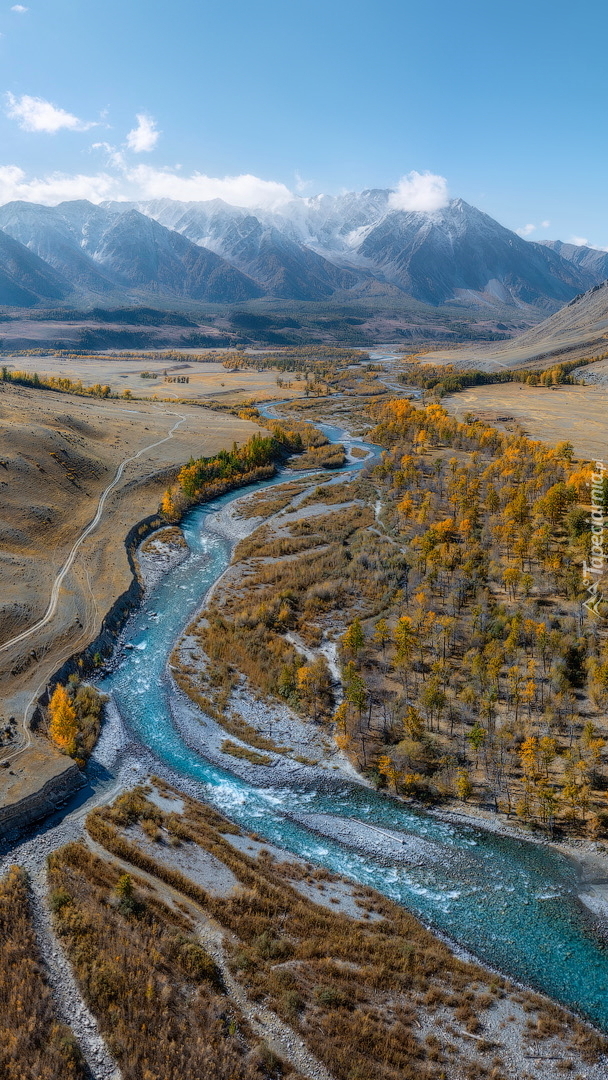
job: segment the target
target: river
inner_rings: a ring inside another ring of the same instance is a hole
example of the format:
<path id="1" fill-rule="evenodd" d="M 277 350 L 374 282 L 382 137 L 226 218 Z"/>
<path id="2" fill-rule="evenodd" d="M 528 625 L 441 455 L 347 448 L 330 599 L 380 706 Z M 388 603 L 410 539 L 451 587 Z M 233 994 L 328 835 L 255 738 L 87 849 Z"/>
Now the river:
<path id="1" fill-rule="evenodd" d="M 551 848 L 464 825 L 455 825 L 355 783 L 344 782 L 332 794 L 297 787 L 261 789 L 210 763 L 186 745 L 172 722 L 168 696 L 167 660 L 181 632 L 202 605 L 206 593 L 230 563 L 232 545 L 208 528 L 209 515 L 243 495 L 239 490 L 191 511 L 182 525 L 192 554 L 166 574 L 128 625 L 128 642 L 132 645 L 113 672 L 100 683 L 100 689 L 111 695 L 132 736 L 175 773 L 197 784 L 200 796 L 240 825 L 284 849 L 376 889 L 408 908 L 427 924 L 448 935 L 486 963 L 572 1007 L 608 1031 L 608 954 L 577 896 L 577 874 L 571 862 Z M 301 823 L 307 814 L 328 814 L 341 823 L 354 819 L 397 831 L 423 855 L 408 865 L 361 854 L 334 840 L 322 838 Z M 332 441 L 355 442 L 340 428 L 323 426 Z M 285 480 L 279 476 L 256 487 L 270 487 Z M 351 472 L 367 463 L 361 460 L 350 465 Z"/>

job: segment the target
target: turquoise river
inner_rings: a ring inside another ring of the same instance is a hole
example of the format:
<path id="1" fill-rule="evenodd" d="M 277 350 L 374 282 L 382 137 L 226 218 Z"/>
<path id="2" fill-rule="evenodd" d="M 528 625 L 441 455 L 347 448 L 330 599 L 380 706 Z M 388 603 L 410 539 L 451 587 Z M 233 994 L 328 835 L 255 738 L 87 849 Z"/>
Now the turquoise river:
<path id="1" fill-rule="evenodd" d="M 608 1031 L 608 953 L 577 896 L 577 874 L 574 865 L 552 848 L 445 821 L 354 783 L 344 782 L 331 794 L 295 787 L 261 789 L 208 762 L 185 744 L 172 722 L 168 701 L 167 660 L 178 636 L 203 603 L 206 593 L 230 562 L 232 545 L 206 528 L 207 515 L 243 495 L 242 489 L 191 511 L 183 526 L 192 553 L 184 562 L 166 574 L 127 626 L 128 641 L 132 646 L 99 687 L 112 696 L 131 735 L 174 772 L 197 784 L 200 796 L 247 830 L 252 830 L 279 847 L 379 890 L 492 966 L 576 1009 Z M 439 856 L 417 864 L 392 866 L 315 834 L 285 816 L 296 813 L 329 813 L 343 820 L 352 818 L 425 840 Z M 345 439 L 341 429 L 323 426 L 333 442 Z M 257 487 L 269 487 L 286 479 L 280 476 Z M 359 461 L 349 466 L 353 470 L 367 463 Z"/>

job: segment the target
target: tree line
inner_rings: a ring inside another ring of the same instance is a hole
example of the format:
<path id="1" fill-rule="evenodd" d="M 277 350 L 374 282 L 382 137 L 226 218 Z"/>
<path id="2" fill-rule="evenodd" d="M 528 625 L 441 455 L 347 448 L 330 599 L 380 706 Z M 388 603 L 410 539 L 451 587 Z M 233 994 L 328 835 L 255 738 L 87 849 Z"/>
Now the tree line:
<path id="1" fill-rule="evenodd" d="M 575 385 L 583 384 L 584 380 L 575 378 L 571 373 L 577 369 L 607 358 L 608 351 L 596 357 L 562 362 L 542 371 L 534 371 L 525 369 L 505 370 L 489 372 L 478 370 L 460 371 L 452 365 L 406 364 L 399 376 L 399 381 L 406 385 L 414 385 L 428 391 L 432 391 L 434 397 L 440 398 L 448 394 L 456 393 L 473 386 L 514 382 L 535 386 Z"/>

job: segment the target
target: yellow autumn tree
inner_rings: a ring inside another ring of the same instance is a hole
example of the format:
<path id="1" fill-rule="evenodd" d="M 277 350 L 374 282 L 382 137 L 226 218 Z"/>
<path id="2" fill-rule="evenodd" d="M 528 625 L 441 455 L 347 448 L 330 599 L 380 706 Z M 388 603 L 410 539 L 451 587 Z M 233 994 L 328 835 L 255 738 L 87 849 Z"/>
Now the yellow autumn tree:
<path id="1" fill-rule="evenodd" d="M 169 521 L 176 521 L 179 517 L 179 513 L 171 490 L 167 489 L 164 494 L 161 502 L 160 511 L 164 518 Z"/>
<path id="2" fill-rule="evenodd" d="M 397 505 L 397 510 L 405 517 L 411 517 L 415 509 L 416 504 L 409 491 L 399 502 Z"/>
<path id="3" fill-rule="evenodd" d="M 309 665 L 302 665 L 298 670 L 296 676 L 296 686 L 299 697 L 311 708 L 313 715 L 313 720 L 317 720 L 330 686 L 327 668 L 324 658 L 321 657 Z"/>
<path id="4" fill-rule="evenodd" d="M 359 618 L 355 618 L 342 636 L 341 641 L 343 649 L 351 655 L 356 657 L 363 647 L 365 643 L 365 638 L 363 628 Z"/>
<path id="5" fill-rule="evenodd" d="M 383 755 L 378 758 L 377 765 L 377 770 L 380 775 L 385 777 L 389 784 L 392 784 L 396 792 L 399 777 L 399 773 L 392 759 L 387 755 Z"/>
<path id="6" fill-rule="evenodd" d="M 470 797 L 473 792 L 473 785 L 469 776 L 465 770 L 461 769 L 457 774 L 455 783 L 456 793 L 459 799 L 465 801 Z"/>
<path id="7" fill-rule="evenodd" d="M 49 707 L 50 719 L 49 734 L 54 743 L 67 753 L 71 755 L 75 752 L 78 729 L 76 712 L 65 687 L 58 684 L 52 696 Z"/>
<path id="8" fill-rule="evenodd" d="M 525 739 L 521 745 L 519 753 L 522 768 L 526 774 L 534 775 L 538 772 L 539 752 L 539 744 L 536 736 L 531 736 Z"/>
<path id="9" fill-rule="evenodd" d="M 335 742 L 339 749 L 343 751 L 347 751 L 351 744 L 351 739 L 349 735 L 345 733 L 340 733 L 335 735 Z"/>
<path id="10" fill-rule="evenodd" d="M 347 728 L 348 711 L 349 707 L 348 702 L 343 701 L 336 710 L 333 717 L 335 728 L 337 732 L 345 733 Z"/>

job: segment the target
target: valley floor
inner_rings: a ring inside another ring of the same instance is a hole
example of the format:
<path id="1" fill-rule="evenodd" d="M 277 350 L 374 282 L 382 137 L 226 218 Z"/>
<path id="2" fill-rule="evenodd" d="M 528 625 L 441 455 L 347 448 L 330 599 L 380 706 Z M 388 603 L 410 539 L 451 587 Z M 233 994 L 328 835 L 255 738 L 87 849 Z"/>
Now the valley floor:
<path id="1" fill-rule="evenodd" d="M 442 1080 L 541 1080 L 566 1074 L 589 1080 L 606 1080 L 605 1043 L 588 1027 L 540 995 L 528 992 L 448 948 L 403 910 L 376 893 L 291 856 L 235 826 L 176 787 L 156 778 L 72 825 L 71 836 L 60 826 L 64 847 L 52 842 L 48 871 L 28 843 L 15 855 L 29 870 L 31 887 L 20 914 L 30 957 L 38 955 L 40 976 L 47 981 L 46 1015 L 72 1029 L 45 1061 L 45 1080 L 82 1075 L 83 1065 L 95 1080 L 194 1080 L 202 1075 L 253 1080 L 352 1080 L 354 1064 L 360 1080 Z M 12 1020 L 11 1040 L 2 1048 L 11 1068 L 18 1063 L 26 1080 L 40 1080 L 33 1061 L 24 1061 L 26 1031 L 39 999 L 28 995 L 30 974 L 26 962 L 18 970 L 26 1005 Z M 3 970 L 0 962 L 0 990 L 11 982 L 18 972 Z"/>
<path id="2" fill-rule="evenodd" d="M 111 789 L 100 788 L 96 806 L 85 825 L 85 807 L 16 849 L 14 858 L 32 872 L 31 925 L 51 989 L 45 1023 L 71 1023 L 78 1051 L 62 1043 L 48 1080 L 83 1074 L 82 1055 L 94 1080 L 194 1080 L 200 1076 L 247 1080 L 538 1080 L 565 1075 L 592 1080 L 608 1078 L 607 1045 L 592 1029 L 558 1006 L 463 957 L 387 898 L 266 844 L 192 798 L 187 784 L 150 783 L 150 760 L 109 710 L 111 721 L 101 743 L 98 765 L 120 762 Z M 205 608 L 178 643 L 172 658 L 174 726 L 202 756 L 258 786 L 336 786 L 349 778 L 370 784 L 363 706 L 350 693 L 345 667 L 360 651 L 338 640 L 360 608 L 368 640 L 384 609 L 369 583 L 372 574 L 382 600 L 403 574 L 400 535 L 368 477 L 358 478 L 345 472 L 309 480 L 293 475 L 286 485 L 243 498 L 208 522 L 218 535 L 240 542 L 234 562 L 207 599 Z M 62 596 L 56 624 L 9 656 L 4 677 L 6 709 L 18 715 L 64 658 L 92 639 L 102 616 L 132 579 L 123 544 L 130 526 L 155 509 L 169 472 L 191 454 L 209 453 L 256 430 L 254 424 L 180 405 L 185 422 L 173 439 L 133 464 Z M 11 387 L 0 399 L 6 422 L 25 427 L 23 405 L 34 401 L 27 419 L 41 445 L 59 435 L 82 497 L 78 515 L 68 512 L 76 496 L 65 465 L 53 489 L 58 526 L 53 561 L 44 562 L 45 531 L 33 530 L 26 559 L 13 552 L 6 578 L 7 632 L 14 636 L 45 608 L 39 603 L 121 458 L 164 436 L 175 421 L 168 405 L 71 400 L 68 415 L 50 418 L 47 394 L 36 400 Z M 509 384 L 460 394 L 446 404 L 458 417 L 470 412 L 510 432 L 519 422 L 532 437 L 572 440 L 577 455 L 595 457 L 601 452 L 606 403 L 577 386 L 552 391 Z M 580 898 L 608 928 L 608 853 L 602 841 L 575 840 L 559 847 L 580 865 Z M 408 851 L 390 832 L 351 822 L 336 833 L 330 819 L 308 817 L 307 826 L 360 852 L 395 861 L 417 857 L 416 843 Z M 370 691 L 379 718 L 371 741 L 383 738 L 390 727 L 386 702 L 400 691 L 382 647 L 364 663 L 377 669 Z M 531 834 L 488 812 L 453 801 L 437 811 L 518 837 Z M 142 556 L 143 579 L 153 584 L 179 555 L 159 543 Z M 16 744 L 5 746 L 7 791 L 28 763 Z M 239 647 L 256 636 L 266 653 L 241 671 Z M 21 455 L 4 466 L 35 478 L 42 462 Z M 12 482 L 13 520 L 25 529 L 27 505 Z M 237 628 L 222 655 L 219 630 L 232 620 Z M 354 425 L 365 425 L 366 402 L 358 400 L 350 413 Z M 346 705 L 359 712 L 359 730 L 345 727 Z M 16 1025 L 15 1063 L 27 1045 Z M 318 404 L 323 419 L 344 404 Z M 30 598 L 23 581 L 38 567 Z M 276 696 L 275 661 L 280 672 L 283 700 Z M 328 553 L 343 561 L 334 579 Z M 91 443 L 102 446 L 94 473 Z M 5 872 L 14 855 L 7 852 L 0 865 Z M 22 1029 L 33 1022 L 27 1004 Z M 131 792 L 135 778 L 148 784 Z"/>
<path id="3" fill-rule="evenodd" d="M 461 421 L 470 413 L 505 431 L 520 429 L 532 439 L 540 439 L 553 445 L 565 439 L 573 444 L 576 456 L 583 459 L 602 460 L 608 457 L 608 390 L 600 381 L 598 385 L 581 386 L 537 387 L 514 383 L 488 385 L 471 388 L 443 399 L 442 403 L 451 414 Z M 603 364 L 590 366 L 589 372 L 593 373 L 596 368 L 606 369 Z M 590 379 L 585 368 L 580 370 L 581 377 Z"/>

